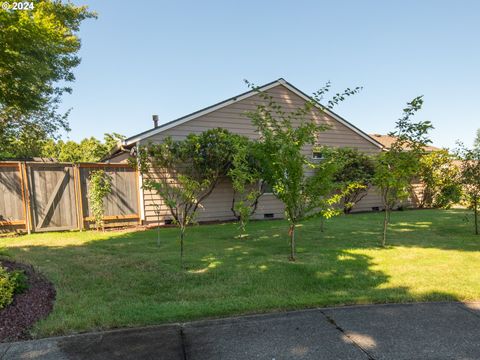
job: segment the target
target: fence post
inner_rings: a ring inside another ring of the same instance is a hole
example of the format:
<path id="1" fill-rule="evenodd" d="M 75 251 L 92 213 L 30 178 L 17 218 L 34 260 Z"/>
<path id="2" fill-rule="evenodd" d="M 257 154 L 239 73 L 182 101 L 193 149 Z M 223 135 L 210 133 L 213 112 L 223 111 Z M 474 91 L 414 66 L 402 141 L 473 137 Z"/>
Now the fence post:
<path id="1" fill-rule="evenodd" d="M 33 224 L 31 216 L 30 195 L 29 183 L 28 179 L 27 170 L 27 166 L 26 162 L 18 162 L 21 181 L 22 193 L 22 200 L 24 208 L 25 220 L 26 229 L 28 234 L 31 234 L 33 228 Z"/>
<path id="2" fill-rule="evenodd" d="M 138 224 L 141 225 L 143 224 L 142 212 L 143 214 L 143 205 L 141 188 L 142 185 L 140 183 L 142 180 L 140 171 L 137 168 L 135 171 L 135 183 L 137 200 L 137 204 Z"/>
<path id="3" fill-rule="evenodd" d="M 76 206 L 78 223 L 79 229 L 80 231 L 84 230 L 84 221 L 83 206 L 83 202 L 81 178 L 80 168 L 78 164 L 77 164 L 75 165 L 74 166 L 74 181 L 76 193 Z"/>

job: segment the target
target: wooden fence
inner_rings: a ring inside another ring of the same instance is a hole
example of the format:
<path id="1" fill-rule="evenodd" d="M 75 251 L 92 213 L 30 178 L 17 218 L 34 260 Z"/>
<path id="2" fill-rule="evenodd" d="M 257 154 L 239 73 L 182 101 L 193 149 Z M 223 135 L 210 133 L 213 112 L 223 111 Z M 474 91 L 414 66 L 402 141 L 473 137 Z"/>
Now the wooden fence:
<path id="1" fill-rule="evenodd" d="M 140 223 L 140 215 L 138 173 L 127 164 L 82 163 L 80 164 L 62 163 L 16 162 L 0 162 L 0 232 L 17 231 L 24 231 L 31 232 L 68 230 L 90 228 L 93 222 L 91 214 L 88 194 L 90 173 L 95 170 L 103 169 L 109 174 L 112 184 L 112 191 L 105 199 L 105 218 L 106 226 L 120 226 Z"/>

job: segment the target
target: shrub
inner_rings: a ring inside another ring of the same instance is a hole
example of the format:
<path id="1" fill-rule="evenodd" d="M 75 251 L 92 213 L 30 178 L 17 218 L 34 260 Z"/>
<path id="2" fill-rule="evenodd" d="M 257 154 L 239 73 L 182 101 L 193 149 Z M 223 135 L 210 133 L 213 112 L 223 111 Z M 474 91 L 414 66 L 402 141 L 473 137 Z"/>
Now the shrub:
<path id="1" fill-rule="evenodd" d="M 20 294 L 27 290 L 28 288 L 28 279 L 24 271 L 22 270 L 15 270 L 11 272 L 10 273 L 10 278 L 14 286 L 14 294 Z"/>
<path id="2" fill-rule="evenodd" d="M 110 176 L 103 170 L 96 170 L 91 173 L 89 177 L 90 184 L 89 189 L 89 198 L 90 202 L 91 210 L 95 223 L 96 229 L 99 230 L 100 228 L 104 230 L 104 201 L 106 196 L 111 193 L 112 189 L 111 180 Z"/>
<path id="3" fill-rule="evenodd" d="M 330 156 L 333 156 L 335 162 L 339 165 L 334 175 L 334 181 L 339 185 L 341 189 L 345 189 L 355 183 L 355 188 L 347 192 L 342 196 L 343 208 L 344 213 L 347 214 L 351 212 L 354 206 L 366 196 L 372 184 L 375 173 L 375 164 L 373 158 L 360 152 L 356 149 L 344 148 L 340 148 L 336 149 L 330 149 Z"/>
<path id="4" fill-rule="evenodd" d="M 475 148 L 471 149 L 465 148 L 463 144 L 459 144 L 460 148 L 457 150 L 460 160 L 460 184 L 462 185 L 463 195 L 463 200 L 469 208 L 473 210 L 475 229 L 475 234 L 478 235 L 480 234 L 478 214 L 480 211 L 480 148 Z"/>
<path id="5" fill-rule="evenodd" d="M 23 271 L 17 270 L 9 272 L 6 268 L 0 266 L 0 310 L 4 308 L 10 304 L 13 300 L 13 295 L 21 293 L 26 290 L 28 286 L 27 282 L 27 278 Z"/>
<path id="6" fill-rule="evenodd" d="M 246 226 L 250 218 L 255 213 L 260 198 L 265 191 L 266 185 L 262 180 L 260 166 L 256 152 L 256 147 L 254 143 L 245 137 L 239 136 L 234 136 L 234 151 L 232 158 L 231 166 L 227 174 L 232 183 L 233 191 L 231 211 L 239 222 L 241 231 L 245 234 Z"/>
<path id="7" fill-rule="evenodd" d="M 460 203 L 462 195 L 462 191 L 461 187 L 457 184 L 450 184 L 441 188 L 439 193 L 435 199 L 434 206 L 438 208 L 443 208 L 448 209 L 453 205 L 451 204 Z"/>
<path id="8" fill-rule="evenodd" d="M 432 207 L 443 208 L 449 208 L 451 205 L 459 202 L 461 195 L 461 187 L 458 180 L 460 170 L 458 166 L 454 164 L 452 155 L 446 150 L 438 150 L 423 155 L 420 161 L 420 166 L 418 174 L 421 181 L 424 185 L 421 196 L 419 200 L 419 207 L 424 208 Z"/>

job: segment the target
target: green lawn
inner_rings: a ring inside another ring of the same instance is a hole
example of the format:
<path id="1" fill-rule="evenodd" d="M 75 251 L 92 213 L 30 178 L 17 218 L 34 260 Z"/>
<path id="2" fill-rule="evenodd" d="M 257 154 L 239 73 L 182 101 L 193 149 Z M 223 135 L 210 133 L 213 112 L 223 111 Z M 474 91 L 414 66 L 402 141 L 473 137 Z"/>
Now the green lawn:
<path id="1" fill-rule="evenodd" d="M 54 311 L 33 329 L 34 336 L 41 337 L 97 329 L 153 324 L 235 314 L 345 304 L 480 299 L 480 237 L 473 235 L 471 222 L 466 221 L 466 212 L 459 210 L 425 210 L 392 213 L 389 248 L 379 248 L 383 213 L 359 214 L 339 217 L 327 222 L 325 233 L 319 232 L 319 220 L 305 221 L 298 229 L 298 260 L 294 263 L 288 262 L 287 224 L 282 221 L 250 222 L 248 238 L 239 238 L 236 224 L 197 226 L 188 231 L 186 241 L 186 257 L 187 271 L 179 271 L 179 247 L 175 228 L 161 229 L 161 247 L 156 246 L 156 230 L 137 232 L 92 232 L 48 233 L 0 239 L 0 243 L 15 260 L 32 264 L 46 275 L 56 286 L 57 298 Z"/>

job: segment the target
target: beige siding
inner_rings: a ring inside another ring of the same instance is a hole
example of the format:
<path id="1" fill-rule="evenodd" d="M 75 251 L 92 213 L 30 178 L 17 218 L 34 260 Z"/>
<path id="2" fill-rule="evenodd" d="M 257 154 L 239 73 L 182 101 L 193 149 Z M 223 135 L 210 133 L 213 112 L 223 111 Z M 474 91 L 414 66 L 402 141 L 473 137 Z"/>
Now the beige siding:
<path id="1" fill-rule="evenodd" d="M 359 202 L 356 205 L 352 210 L 352 212 L 371 211 L 375 208 L 383 209 L 382 201 L 381 198 L 380 194 L 377 189 L 374 187 L 370 189 L 369 190 L 366 196 Z"/>
<path id="2" fill-rule="evenodd" d="M 258 139 L 258 133 L 245 113 L 249 111 L 254 111 L 256 107 L 262 100 L 257 94 L 248 98 L 226 106 L 210 113 L 176 126 L 143 140 L 141 145 L 150 142 L 161 142 L 165 137 L 170 136 L 175 140 L 182 140 L 190 133 L 199 133 L 206 130 L 221 127 L 238 134 L 243 135 L 251 139 Z M 311 115 L 319 124 L 325 124 L 330 126 L 329 130 L 318 134 L 318 144 L 336 147 L 350 147 L 369 154 L 378 153 L 381 149 L 333 118 L 315 108 Z M 232 219 L 231 205 L 232 195 L 231 185 L 225 179 L 205 201 L 198 217 L 198 221 L 221 220 Z M 267 91 L 275 101 L 283 106 L 286 111 L 293 111 L 304 104 L 303 99 L 282 85 L 279 85 Z M 255 218 L 263 218 L 264 213 L 273 213 L 275 217 L 283 217 L 283 204 L 272 195 L 266 194 L 261 197 Z M 145 209 L 145 220 L 151 223 L 156 221 L 155 204 L 160 205 L 161 220 L 168 218 L 168 212 L 156 194 L 145 191 L 144 199 Z M 374 206 L 382 206 L 378 196 L 373 192 L 363 199 L 356 210 L 370 210 Z M 313 147 L 309 146 L 304 149 L 304 154 L 311 155 Z"/>

